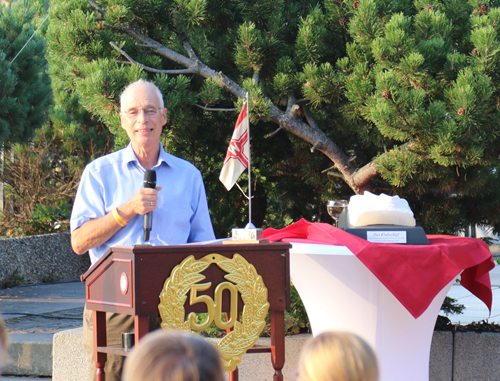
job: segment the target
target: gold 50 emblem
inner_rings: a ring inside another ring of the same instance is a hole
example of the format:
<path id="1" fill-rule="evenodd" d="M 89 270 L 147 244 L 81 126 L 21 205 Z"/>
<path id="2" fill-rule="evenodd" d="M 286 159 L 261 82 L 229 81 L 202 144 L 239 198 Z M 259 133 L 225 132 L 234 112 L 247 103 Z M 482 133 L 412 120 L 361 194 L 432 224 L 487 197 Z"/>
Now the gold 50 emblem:
<path id="1" fill-rule="evenodd" d="M 241 255 L 235 254 L 231 260 L 219 254 L 210 254 L 196 261 L 192 255 L 186 258 L 172 270 L 170 277 L 166 280 L 160 296 L 159 310 L 162 320 L 162 329 L 205 330 L 213 321 L 220 328 L 225 330 L 232 328 L 234 329 L 221 339 L 218 346 L 222 359 L 224 370 L 228 372 L 233 371 L 240 362 L 242 357 L 257 341 L 265 325 L 265 318 L 269 308 L 268 293 L 261 276 L 258 275 L 253 265 L 249 264 Z M 211 287 L 211 283 L 198 283 L 206 278 L 201 273 L 212 264 L 216 264 L 224 271 L 229 273 L 223 277 L 229 282 L 223 282 L 216 286 L 213 299 L 207 295 L 198 295 L 198 292 L 204 291 Z M 187 320 L 184 320 L 185 313 L 184 304 L 187 298 L 188 291 L 190 291 L 190 304 L 205 303 L 207 310 L 207 320 L 200 325 L 195 322 L 196 317 L 195 313 L 190 313 Z M 230 294 L 230 321 L 222 321 L 222 294 L 224 290 L 228 290 Z M 244 306 L 240 323 L 237 319 L 238 292 L 240 293 Z"/>

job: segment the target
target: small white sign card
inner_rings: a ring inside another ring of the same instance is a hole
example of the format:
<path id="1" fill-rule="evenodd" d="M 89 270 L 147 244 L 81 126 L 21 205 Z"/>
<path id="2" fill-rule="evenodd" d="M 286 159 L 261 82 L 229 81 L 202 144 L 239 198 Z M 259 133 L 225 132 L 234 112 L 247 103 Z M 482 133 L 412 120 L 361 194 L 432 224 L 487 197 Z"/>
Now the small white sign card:
<path id="1" fill-rule="evenodd" d="M 367 241 L 375 243 L 407 243 L 407 231 L 367 231 Z"/>

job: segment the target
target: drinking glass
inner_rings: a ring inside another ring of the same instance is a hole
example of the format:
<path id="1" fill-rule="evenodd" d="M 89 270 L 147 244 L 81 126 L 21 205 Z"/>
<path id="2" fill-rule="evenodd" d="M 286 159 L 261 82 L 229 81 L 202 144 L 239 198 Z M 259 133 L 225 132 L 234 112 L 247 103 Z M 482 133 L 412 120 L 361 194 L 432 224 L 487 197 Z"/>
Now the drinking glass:
<path id="1" fill-rule="evenodd" d="M 348 205 L 348 201 L 346 200 L 329 200 L 327 204 L 327 209 L 328 213 L 335 221 L 335 226 L 338 227 L 338 220 L 340 215 L 343 211 Z"/>

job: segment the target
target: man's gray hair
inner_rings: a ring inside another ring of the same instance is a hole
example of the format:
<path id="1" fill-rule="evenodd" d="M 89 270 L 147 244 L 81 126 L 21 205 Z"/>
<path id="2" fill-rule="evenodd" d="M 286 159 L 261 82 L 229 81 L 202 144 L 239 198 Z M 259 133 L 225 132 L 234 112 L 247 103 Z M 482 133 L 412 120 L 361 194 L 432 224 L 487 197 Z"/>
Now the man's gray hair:
<path id="1" fill-rule="evenodd" d="M 120 96 L 120 108 L 122 112 L 124 112 L 123 105 L 123 101 L 124 97 L 128 94 L 128 92 L 132 91 L 138 86 L 149 87 L 154 89 L 155 90 L 160 101 L 161 107 L 159 108 L 164 108 L 164 103 L 163 96 L 161 92 L 157 86 L 153 83 L 145 80 L 141 78 L 141 79 L 138 80 L 127 85 L 122 92 Z"/>

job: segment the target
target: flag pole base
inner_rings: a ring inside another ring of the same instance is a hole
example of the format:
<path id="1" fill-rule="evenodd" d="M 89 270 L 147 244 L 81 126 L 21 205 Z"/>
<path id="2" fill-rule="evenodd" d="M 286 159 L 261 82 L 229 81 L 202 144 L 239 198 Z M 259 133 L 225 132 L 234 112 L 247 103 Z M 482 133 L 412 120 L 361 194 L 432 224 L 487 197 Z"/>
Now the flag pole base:
<path id="1" fill-rule="evenodd" d="M 243 229 L 241 228 L 233 228 L 232 231 L 232 239 L 235 240 L 258 240 L 262 239 L 263 232 L 263 228 L 256 228 L 252 226 L 253 227 L 248 227 L 248 226 Z"/>
<path id="2" fill-rule="evenodd" d="M 232 239 L 227 240 L 223 241 L 223 244 L 236 244 L 257 243 L 267 243 L 270 241 L 262 239 L 263 232 L 263 228 L 254 228 L 253 224 L 249 224 L 244 228 L 232 228 Z"/>

